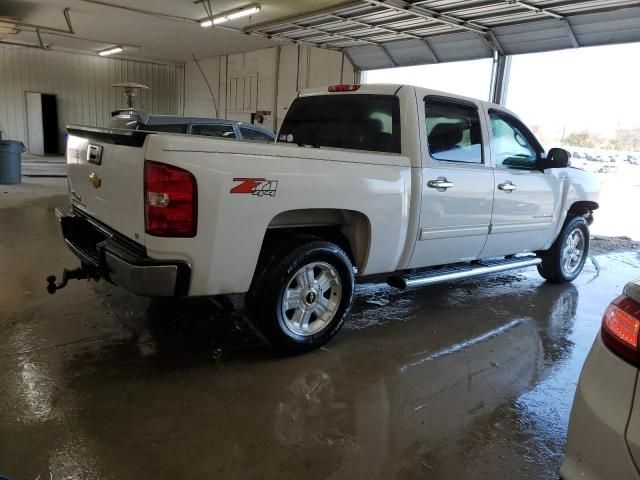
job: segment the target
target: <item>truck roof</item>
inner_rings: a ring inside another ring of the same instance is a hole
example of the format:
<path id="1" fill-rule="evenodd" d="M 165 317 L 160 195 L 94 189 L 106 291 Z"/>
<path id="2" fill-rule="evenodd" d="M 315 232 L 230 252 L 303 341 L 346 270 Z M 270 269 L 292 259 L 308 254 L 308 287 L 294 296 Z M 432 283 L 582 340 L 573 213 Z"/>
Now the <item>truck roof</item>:
<path id="1" fill-rule="evenodd" d="M 360 84 L 357 90 L 353 91 L 335 92 L 330 92 L 328 86 L 305 89 L 300 92 L 299 96 L 330 95 L 378 94 L 381 95 L 394 95 L 402 88 L 410 88 L 414 90 L 420 98 L 429 95 L 444 96 L 464 100 L 478 102 L 484 105 L 487 109 L 493 108 L 508 112 L 515 116 L 515 114 L 503 106 L 498 104 L 478 99 L 443 91 L 406 84 Z"/>

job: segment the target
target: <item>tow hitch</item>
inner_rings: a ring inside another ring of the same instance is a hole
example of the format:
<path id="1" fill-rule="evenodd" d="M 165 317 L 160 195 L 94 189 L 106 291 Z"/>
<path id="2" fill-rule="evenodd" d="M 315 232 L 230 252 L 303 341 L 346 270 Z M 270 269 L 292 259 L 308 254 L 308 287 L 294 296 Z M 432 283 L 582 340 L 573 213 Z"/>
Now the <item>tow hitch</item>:
<path id="1" fill-rule="evenodd" d="M 57 278 L 54 274 L 47 277 L 47 290 L 49 294 L 53 294 L 58 290 L 64 288 L 67 284 L 69 280 L 78 279 L 93 279 L 97 281 L 101 278 L 99 272 L 95 267 L 83 266 L 71 270 L 65 269 L 64 268 L 62 276 L 62 282 L 56 283 Z"/>

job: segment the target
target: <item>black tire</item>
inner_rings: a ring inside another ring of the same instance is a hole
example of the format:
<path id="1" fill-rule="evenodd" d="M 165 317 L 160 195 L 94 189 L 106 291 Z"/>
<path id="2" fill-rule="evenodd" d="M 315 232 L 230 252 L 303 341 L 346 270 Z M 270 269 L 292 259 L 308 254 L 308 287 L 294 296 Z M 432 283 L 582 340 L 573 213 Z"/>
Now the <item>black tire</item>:
<path id="1" fill-rule="evenodd" d="M 590 239 L 588 223 L 583 216 L 572 216 L 567 219 L 559 235 L 551 247 L 548 250 L 538 253 L 543 262 L 537 267 L 541 276 L 551 283 L 563 284 L 573 281 L 581 272 L 588 256 L 589 250 Z M 584 243 L 582 257 L 569 273 L 563 266 L 564 257 L 563 250 L 569 236 L 576 230 L 581 230 Z"/>
<path id="2" fill-rule="evenodd" d="M 341 328 L 352 304 L 355 281 L 352 263 L 347 254 L 338 246 L 332 243 L 312 237 L 305 236 L 292 238 L 276 247 L 272 247 L 260 261 L 250 290 L 245 299 L 248 313 L 255 327 L 259 330 L 263 337 L 279 354 L 299 354 L 318 348 L 328 342 Z M 281 308 L 285 290 L 292 280 L 295 273 L 307 265 L 314 264 L 319 262 L 330 265 L 339 277 L 341 291 L 340 300 L 334 303 L 336 309 L 332 317 L 321 330 L 314 334 L 304 335 L 297 334 L 288 327 Z"/>

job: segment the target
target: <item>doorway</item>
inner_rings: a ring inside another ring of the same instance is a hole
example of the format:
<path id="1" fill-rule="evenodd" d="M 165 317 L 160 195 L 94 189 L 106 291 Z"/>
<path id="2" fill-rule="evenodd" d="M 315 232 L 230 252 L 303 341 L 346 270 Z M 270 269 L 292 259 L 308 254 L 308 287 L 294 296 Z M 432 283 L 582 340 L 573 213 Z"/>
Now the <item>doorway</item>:
<path id="1" fill-rule="evenodd" d="M 36 155 L 59 155 L 58 120 L 57 97 L 55 94 L 49 94 L 34 92 L 26 92 L 27 122 L 28 149 L 29 153 Z"/>

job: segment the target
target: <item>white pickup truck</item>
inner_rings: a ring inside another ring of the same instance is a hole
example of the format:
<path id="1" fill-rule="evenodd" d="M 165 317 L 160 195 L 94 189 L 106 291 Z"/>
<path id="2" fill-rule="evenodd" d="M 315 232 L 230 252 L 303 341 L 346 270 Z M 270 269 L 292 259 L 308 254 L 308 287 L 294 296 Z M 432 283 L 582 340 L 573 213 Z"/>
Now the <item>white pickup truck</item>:
<path id="1" fill-rule="evenodd" d="M 339 331 L 352 304 L 355 277 L 386 273 L 390 286 L 404 288 L 536 265 L 541 275 L 551 282 L 571 282 L 582 270 L 589 248 L 589 225 L 598 206 L 599 183 L 593 175 L 568 167 L 569 153 L 558 148 L 546 152 L 527 127 L 511 112 L 498 105 L 412 86 L 384 85 L 339 85 L 300 92 L 289 108 L 275 144 L 267 144 L 133 130 L 113 130 L 70 126 L 67 155 L 71 207 L 58 212 L 65 241 L 81 261 L 81 267 L 65 272 L 61 283 L 49 276 L 49 292 L 54 292 L 72 278 L 103 278 L 136 294 L 151 296 L 207 296 L 246 293 L 247 312 L 273 347 L 286 352 L 302 352 L 324 344 Z"/>

